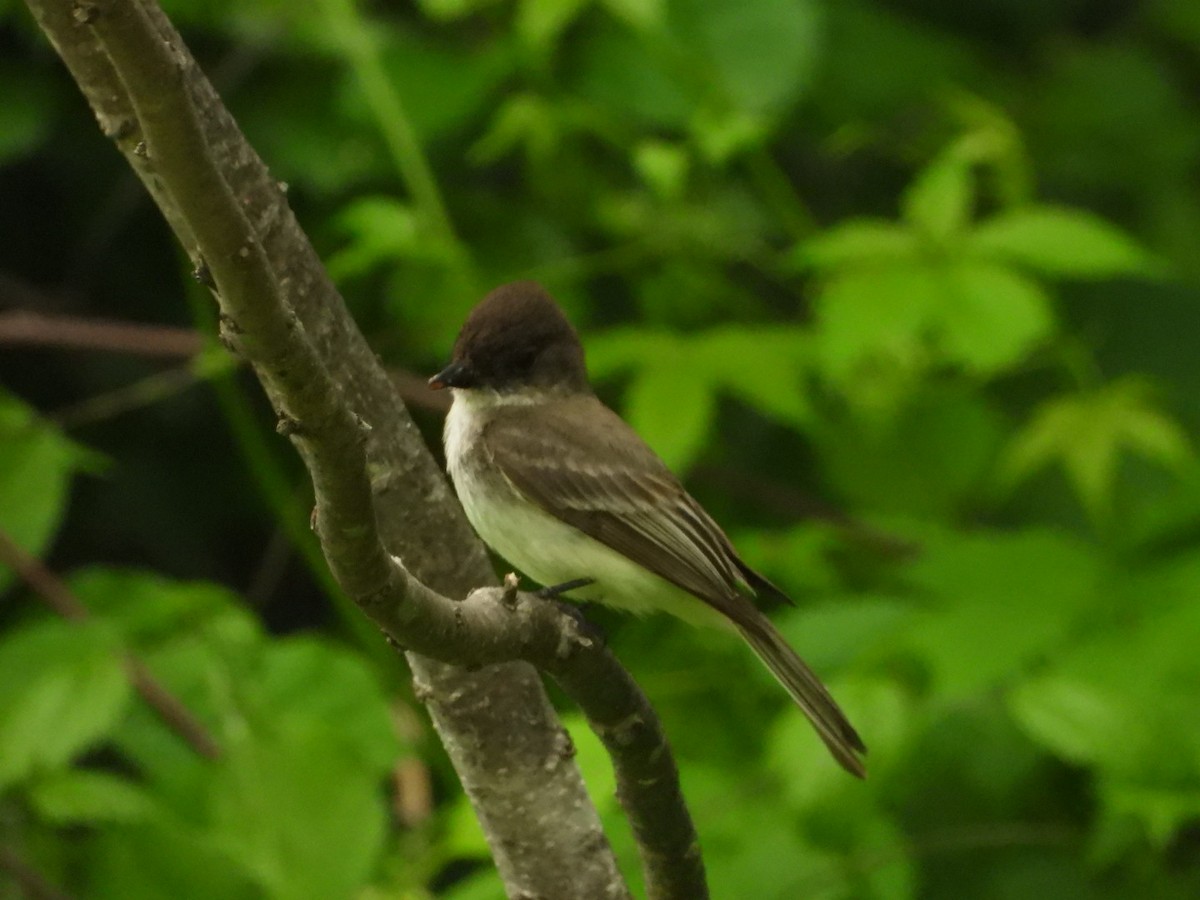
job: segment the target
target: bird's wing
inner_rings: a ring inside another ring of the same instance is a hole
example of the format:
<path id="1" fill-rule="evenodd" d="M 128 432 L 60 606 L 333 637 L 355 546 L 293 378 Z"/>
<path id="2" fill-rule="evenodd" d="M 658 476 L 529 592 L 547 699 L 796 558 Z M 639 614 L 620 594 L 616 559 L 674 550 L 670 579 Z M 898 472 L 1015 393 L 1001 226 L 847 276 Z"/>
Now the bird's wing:
<path id="1" fill-rule="evenodd" d="M 484 449 L 517 490 L 555 516 L 724 613 L 803 710 L 842 767 L 861 778 L 866 773 L 860 755 L 866 751 L 864 743 L 822 683 L 751 601 L 751 590 L 784 595 L 742 563 L 724 533 L 684 489 L 648 446 L 619 418 L 593 398 L 580 398 L 574 406 L 559 406 L 554 416 L 541 415 L 536 408 L 510 408 L 483 428 Z"/>
<path id="2" fill-rule="evenodd" d="M 540 415 L 535 408 L 512 408 L 486 425 L 482 436 L 486 452 L 517 490 L 551 514 L 673 584 L 702 599 L 737 622 L 743 619 L 754 576 L 741 562 L 726 536 L 636 433 L 593 397 L 563 402 L 552 417 Z"/>

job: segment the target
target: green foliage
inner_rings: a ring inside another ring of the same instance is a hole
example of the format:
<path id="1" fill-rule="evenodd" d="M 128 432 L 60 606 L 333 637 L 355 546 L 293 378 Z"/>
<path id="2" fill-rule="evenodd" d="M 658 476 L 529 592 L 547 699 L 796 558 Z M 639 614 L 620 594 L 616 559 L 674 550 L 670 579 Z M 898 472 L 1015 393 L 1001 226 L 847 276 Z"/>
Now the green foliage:
<path id="1" fill-rule="evenodd" d="M 51 121 L 45 114 L 45 107 L 50 101 L 50 93 L 45 82 L 32 73 L 24 71 L 8 64 L 0 64 L 0 166 L 34 150 L 45 137 Z"/>
<path id="2" fill-rule="evenodd" d="M 1042 467 L 1055 463 L 1060 464 L 1088 509 L 1099 520 L 1111 515 L 1111 500 L 1122 450 L 1137 454 L 1160 465 L 1181 470 L 1192 458 L 1188 439 L 1175 422 L 1153 406 L 1146 383 L 1140 379 L 1125 379 L 1079 396 L 1063 396 L 1047 401 L 1014 438 L 1005 461 L 1009 481 L 1023 480 Z"/>
<path id="3" fill-rule="evenodd" d="M 38 780 L 31 786 L 29 798 L 38 815 L 48 823 L 61 826 L 85 826 L 108 823 L 135 823 L 150 820 L 155 812 L 153 801 L 149 795 L 133 782 L 118 776 L 99 771 L 63 768 L 57 770 Z"/>
<path id="4" fill-rule="evenodd" d="M 1052 276 L 1083 278 L 1103 278 L 1154 271 L 1152 261 L 1143 249 L 1102 219 L 1081 211 L 1041 206 L 1013 210 L 982 223 L 969 238 L 968 250 L 981 256 L 996 258 Z"/>
<path id="5" fill-rule="evenodd" d="M 122 714 L 129 700 L 129 691 L 111 629 L 103 625 L 76 626 L 53 619 L 12 632 L 0 650 L 0 741 L 6 749 L 0 767 L 0 790 L 40 773 L 60 768 L 101 739 Z"/>
<path id="6" fill-rule="evenodd" d="M 0 787 L 26 789 L 35 829 L 85 827 L 85 852 L 95 860 L 91 888 L 97 896 L 156 896 L 166 889 L 180 897 L 240 896 L 317 897 L 346 896 L 371 875 L 382 853 L 387 820 L 380 787 L 399 750 L 385 697 L 362 659 L 315 637 L 269 641 L 233 595 L 212 585 L 177 583 L 146 574 L 92 568 L 72 580 L 73 591 L 97 614 L 97 625 L 45 620 L 10 633 L 0 648 L 3 676 L 0 731 L 5 746 Z M 123 646 L 144 657 L 157 677 L 197 715 L 223 748 L 219 761 L 204 762 L 145 707 L 133 701 L 121 654 Z M 119 774 L 85 764 L 84 751 L 106 745 L 126 761 Z"/>
<path id="7" fill-rule="evenodd" d="M 488 287 L 520 276 L 541 279 L 580 327 L 597 387 L 669 462 L 727 529 L 747 560 L 798 601 L 775 620 L 842 702 L 870 746 L 868 782 L 846 779 L 768 675 L 727 635 L 596 615 L 662 715 L 678 756 L 716 898 L 1196 897 L 1200 890 L 1194 843 L 1200 815 L 1200 610 L 1199 310 L 1200 128 L 1189 88 L 1200 81 L 1200 14 L 1195 3 L 980 5 L 852 0 L 429 0 L 403 5 L 173 0 L 165 5 L 292 200 L 372 342 L 391 364 L 434 372 L 471 303 Z M 331 600 L 289 567 L 273 534 L 303 532 L 304 490 L 262 450 L 229 376 L 89 427 L 71 418 L 75 405 L 145 376 L 138 360 L 5 345 L 0 371 L 0 529 L 64 578 L 92 615 L 85 623 L 53 621 L 7 569 L 0 579 L 0 842 L 73 896 L 107 898 L 502 897 L 482 834 L 415 700 L 376 638 L 346 638 Z M 151 212 L 126 198 L 117 161 L 19 4 L 1 3 L 0 270 L 7 298 L 86 317 L 182 321 L 186 279 Z M 640 889 L 637 857 L 600 743 L 567 711 L 579 759 L 626 875 Z M 222 746 L 219 760 L 202 758 L 133 691 L 124 659 L 138 657 Z"/>
<path id="8" fill-rule="evenodd" d="M 927 670 L 929 699 L 948 703 L 981 694 L 1028 668 L 1031 663 L 1056 650 L 1092 608 L 1102 572 L 1090 549 L 1054 533 L 1029 533 L 933 536 L 923 542 L 923 554 L 908 573 L 917 592 L 930 598 L 928 606 L 915 616 L 899 642 L 910 648 Z"/>
<path id="9" fill-rule="evenodd" d="M 600 381 L 631 368 L 634 373 L 625 398 L 628 421 L 676 471 L 683 471 L 695 461 L 710 437 L 719 396 L 726 395 L 742 399 L 784 424 L 799 426 L 810 417 L 804 377 L 808 368 L 805 335 L 796 329 L 712 329 L 699 336 L 682 338 L 667 332 L 617 330 L 588 341 L 588 358 L 593 377 Z"/>
<path id="10" fill-rule="evenodd" d="M 849 399 L 867 403 L 885 415 L 904 399 L 923 372 L 950 365 L 980 376 L 993 376 L 1013 369 L 1055 333 L 1050 294 L 1025 271 L 1085 279 L 1152 273 L 1150 255 L 1113 226 L 1085 213 L 1026 203 L 973 224 L 970 215 L 979 187 L 971 165 L 982 147 L 993 153 L 990 124 L 961 138 L 921 172 L 905 195 L 902 212 L 905 225 L 855 219 L 802 243 L 793 253 L 794 263 L 819 275 L 816 337 L 823 371 Z M 1001 178 L 1007 161 L 1002 156 L 990 161 L 993 176 Z"/>
<path id="11" fill-rule="evenodd" d="M 0 390 L 0 498 L 0 526 L 19 546 L 36 555 L 44 550 L 59 526 L 65 512 L 72 475 L 84 467 L 95 466 L 96 458 L 69 440 L 50 424 L 38 418 L 28 406 Z M 11 573 L 0 569 L 0 590 L 11 582 Z"/>

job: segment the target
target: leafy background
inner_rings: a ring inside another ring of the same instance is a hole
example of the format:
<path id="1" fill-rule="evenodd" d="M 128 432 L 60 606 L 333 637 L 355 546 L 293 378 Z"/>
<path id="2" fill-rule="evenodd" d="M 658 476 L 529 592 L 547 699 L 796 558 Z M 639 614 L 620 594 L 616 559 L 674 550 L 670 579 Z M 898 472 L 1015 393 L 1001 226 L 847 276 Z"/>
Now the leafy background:
<path id="1" fill-rule="evenodd" d="M 777 621 L 839 695 L 871 746 L 869 781 L 842 777 L 783 695 L 739 645 L 671 622 L 593 614 L 659 707 L 679 756 L 717 898 L 1195 897 L 1200 891 L 1200 355 L 1200 5 L 1188 0 L 951 3 L 945 0 L 429 0 L 412 4 L 172 1 L 165 5 L 290 197 L 376 348 L 398 370 L 433 372 L 467 310 L 487 287 L 523 276 L 545 282 L 583 330 L 596 382 L 727 526 L 747 558 L 801 601 Z M 82 897 L 499 898 L 479 832 L 398 663 L 337 595 L 306 530 L 306 483 L 251 380 L 214 346 L 211 305 L 20 3 L 0 0 L 0 315 L 21 309 L 196 328 L 204 348 L 185 358 L 7 343 L 0 358 L 0 526 L 62 577 L 93 614 L 82 624 L 57 620 L 5 570 L 0 585 L 0 845 L 52 883 Z M 218 765 L 194 754 L 132 694 L 121 653 L 135 653 L 207 723 L 227 752 Z M 602 753 L 568 708 L 581 762 L 631 879 L 638 869 Z M 434 446 L 438 414 L 417 410 Z"/>

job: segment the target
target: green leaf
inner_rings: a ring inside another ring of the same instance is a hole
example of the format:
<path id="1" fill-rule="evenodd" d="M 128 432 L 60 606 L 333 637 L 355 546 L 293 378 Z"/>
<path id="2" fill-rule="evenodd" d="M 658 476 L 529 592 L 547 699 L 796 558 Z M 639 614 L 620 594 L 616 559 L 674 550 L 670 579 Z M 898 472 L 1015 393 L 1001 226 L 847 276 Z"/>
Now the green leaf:
<path id="1" fill-rule="evenodd" d="M 340 212 L 335 221 L 336 228 L 350 239 L 348 244 L 333 255 L 328 264 L 330 275 L 336 280 L 362 276 L 380 265 L 393 264 L 405 259 L 445 259 L 445 254 L 436 254 L 423 232 L 419 217 L 411 206 L 387 197 L 364 197 L 354 201 Z"/>
<path id="2" fill-rule="evenodd" d="M 689 123 L 691 134 L 702 158 L 712 166 L 721 166 L 741 153 L 761 144 L 768 132 L 768 122 L 762 115 L 722 109 L 718 111 L 706 109 L 698 112 Z"/>
<path id="3" fill-rule="evenodd" d="M 789 261 L 798 268 L 834 272 L 843 268 L 916 261 L 920 247 L 918 237 L 910 228 L 885 220 L 851 219 L 829 229 L 801 243 L 790 252 Z"/>
<path id="4" fill-rule="evenodd" d="M 997 453 L 1009 429 L 985 397 L 965 384 L 941 388 L 925 387 L 894 408 L 884 422 L 854 414 L 821 418 L 809 432 L 819 447 L 823 469 L 835 490 L 851 504 L 867 509 L 926 520 L 953 518 L 987 489 Z"/>
<path id="5" fill-rule="evenodd" d="M 1126 446 L 1145 458 L 1172 469 L 1179 469 L 1193 459 L 1193 451 L 1187 436 L 1178 423 L 1157 410 L 1143 406 L 1134 406 L 1126 411 L 1123 422 L 1123 433 Z"/>
<path id="6" fill-rule="evenodd" d="M 577 57 L 577 68 L 573 87 L 582 99 L 612 115 L 622 116 L 630 127 L 650 126 L 672 128 L 686 128 L 695 112 L 694 103 L 664 61 L 647 52 L 636 34 L 613 23 L 601 22 L 585 31 Z"/>
<path id="7" fill-rule="evenodd" d="M 1132 238 L 1114 226 L 1092 213 L 1063 207 L 1033 206 L 1003 212 L 979 224 L 968 237 L 967 248 L 970 252 L 1027 267 L 1046 275 L 1076 278 L 1107 278 L 1123 275 L 1151 276 L 1161 273 L 1161 264 Z"/>
<path id="8" fill-rule="evenodd" d="M 653 125 L 693 129 L 710 159 L 719 161 L 747 146 L 758 143 L 767 130 L 767 119 L 780 115 L 810 88 L 822 45 L 820 5 L 812 0 L 761 0 L 750 5 L 723 0 L 677 0 L 669 5 L 669 24 L 663 23 L 662 0 L 603 0 L 613 14 L 633 25 L 633 30 L 603 23 L 591 30 L 582 51 L 579 78 L 580 92 L 595 103 Z M 661 28 L 671 40 L 668 45 L 660 35 L 648 49 L 642 34 L 654 34 Z"/>
<path id="9" fill-rule="evenodd" d="M 821 5 L 811 0 L 757 0 L 753 4 L 729 0 L 675 0 L 670 4 L 671 28 L 696 53 L 695 74 L 712 82 L 722 97 L 734 109 L 745 113 L 773 115 L 797 100 L 810 86 L 823 46 L 823 21 Z"/>
<path id="10" fill-rule="evenodd" d="M 677 364 L 685 357 L 678 354 L 655 360 L 637 372 L 624 399 L 628 422 L 677 474 L 682 474 L 700 456 L 715 415 L 715 398 L 712 385 L 702 373 Z"/>
<path id="11" fill-rule="evenodd" d="M 296 900 L 350 896 L 369 876 L 382 849 L 386 822 L 382 788 L 383 773 L 347 757 L 337 736 L 337 722 L 312 722 L 308 728 L 281 728 L 277 734 L 251 732 L 231 737 L 209 790 L 214 837 L 219 846 L 251 873 L 268 897 Z"/>
<path id="12" fill-rule="evenodd" d="M 1002 476 L 1010 486 L 1019 483 L 1045 467 L 1056 463 L 1063 468 L 1087 510 L 1100 520 L 1108 515 L 1121 451 L 1125 449 L 1167 468 L 1177 468 L 1193 458 L 1189 440 L 1177 424 L 1152 406 L 1152 391 L 1145 381 L 1133 376 L 1084 394 L 1061 397 L 1044 403 L 1014 439 L 1002 462 Z"/>
<path id="13" fill-rule="evenodd" d="M 391 83 L 400 96 L 404 112 L 411 120 L 411 126 L 423 142 L 444 138 L 465 128 L 475 117 L 486 109 L 495 91 L 512 70 L 513 56 L 500 43 L 459 47 L 422 36 L 412 30 L 387 29 L 376 33 L 386 40 L 382 43 L 382 62 Z M 344 86 L 344 104 L 347 111 L 367 124 L 374 125 L 374 113 L 361 105 L 363 101 L 357 81 L 347 81 Z"/>
<path id="14" fill-rule="evenodd" d="M 665 20 L 666 0 L 600 0 L 601 4 L 616 18 L 637 29 L 644 30 L 650 30 L 659 27 Z"/>
<path id="15" fill-rule="evenodd" d="M 29 799 L 40 816 L 55 825 L 83 825 L 110 822 L 130 822 L 143 821 L 150 817 L 155 807 L 154 800 L 142 787 L 125 778 L 104 772 L 79 769 L 65 769 L 38 779 L 30 788 Z"/>
<path id="16" fill-rule="evenodd" d="M 500 900 L 506 896 L 504 884 L 498 871 L 494 868 L 486 867 L 451 885 L 441 897 L 445 900 Z M 467 811 L 469 816 L 474 817 L 468 806 Z"/>
<path id="17" fill-rule="evenodd" d="M 0 66 L 0 166 L 9 163 L 34 149 L 47 133 L 54 118 L 54 99 L 48 89 L 49 81 L 31 68 L 26 70 L 6 62 Z"/>
<path id="18" fill-rule="evenodd" d="M 708 326 L 730 315 L 724 311 L 744 309 L 755 302 L 753 296 L 729 282 L 717 258 L 710 258 L 702 262 L 677 258 L 658 267 L 641 280 L 636 289 L 636 301 L 643 320 L 658 323 L 674 337 Z"/>
<path id="19" fill-rule="evenodd" d="M 94 840 L 89 844 L 88 897 L 97 900 L 160 900 L 169 896 L 173 900 L 262 900 L 266 896 L 236 859 L 214 846 L 210 834 L 201 828 L 186 824 L 179 818 L 161 814 L 145 822 L 111 823 L 95 830 Z M 197 811 L 194 807 L 190 812 L 193 818 Z"/>
<path id="20" fill-rule="evenodd" d="M 776 617 L 778 628 L 807 662 L 818 671 L 829 671 L 849 666 L 863 657 L 870 658 L 912 618 L 912 605 L 892 596 L 842 595 L 833 601 L 806 604 L 801 608 L 789 610 Z"/>
<path id="21" fill-rule="evenodd" d="M 485 834 L 470 802 L 465 795 L 458 795 L 452 806 L 442 817 L 441 825 L 443 829 L 442 847 L 449 856 L 484 860 L 489 858 L 489 848 Z"/>
<path id="22" fill-rule="evenodd" d="M 246 711 L 235 700 L 242 695 L 238 686 L 256 684 L 257 668 L 265 639 L 259 623 L 235 594 L 221 586 L 203 582 L 178 582 L 147 571 L 96 568 L 74 572 L 69 585 L 94 613 L 116 629 L 162 683 L 223 742 L 223 727 L 244 728 Z M 205 800 L 209 775 L 206 762 L 143 703 L 133 706 L 112 735 L 123 756 L 132 762 L 157 799 L 174 814 L 189 820 Z"/>
<path id="23" fill-rule="evenodd" d="M 809 357 L 807 336 L 796 328 L 725 328 L 681 338 L 673 333 L 638 329 L 615 329 L 588 339 L 588 359 L 593 378 L 600 381 L 626 369 L 635 372 L 624 402 L 629 423 L 679 472 L 695 459 L 714 419 L 716 395 L 723 388 L 760 411 L 792 426 L 802 426 L 811 414 L 804 377 Z"/>
<path id="24" fill-rule="evenodd" d="M 1073 762 L 1094 766 L 1102 777 L 1146 787 L 1200 784 L 1200 722 L 1194 714 L 1196 685 L 1200 683 L 1200 659 L 1195 652 L 1194 636 L 1200 632 L 1200 607 L 1192 599 L 1200 578 L 1200 554 L 1192 552 L 1133 574 L 1105 579 L 1101 600 L 1117 614 L 1092 617 L 1090 631 L 1048 658 L 1044 673 L 1013 690 L 1009 700 L 1014 717 L 1035 740 Z"/>
<path id="25" fill-rule="evenodd" d="M 777 719 L 767 738 L 767 765 L 779 780 L 784 798 L 790 808 L 799 812 L 810 811 L 838 798 L 846 797 L 856 792 L 855 780 L 847 777 L 830 755 L 805 718 L 790 709 Z M 914 735 L 915 719 L 912 700 L 896 681 L 887 678 L 859 678 L 826 679 L 831 692 L 869 745 L 871 752 L 868 761 L 872 777 L 882 776 L 902 758 L 904 748 Z"/>
<path id="26" fill-rule="evenodd" d="M 970 219 L 974 202 L 974 182 L 969 158 L 955 145 L 936 159 L 920 173 L 904 195 L 902 207 L 904 218 L 927 236 L 939 243 L 943 243 L 964 231 Z"/>
<path id="27" fill-rule="evenodd" d="M 0 748 L 0 789 L 37 773 L 57 769 L 106 736 L 124 712 L 130 695 L 119 647 L 111 630 L 99 623 L 48 620 L 10 632 L 0 644 Z"/>
<path id="28" fill-rule="evenodd" d="M 515 23 L 517 33 L 523 41 L 543 52 L 553 48 L 562 33 L 579 15 L 590 4 L 591 0 L 520 0 Z"/>
<path id="29" fill-rule="evenodd" d="M 1036 345 L 1052 334 L 1053 324 L 1050 300 L 1037 283 L 1001 266 L 975 263 L 953 266 L 948 274 L 950 288 L 946 302 L 938 318 L 938 340 L 947 357 L 961 363 L 967 368 L 986 375 L 1002 371 L 1022 361 Z"/>
<path id="30" fill-rule="evenodd" d="M 798 897 L 825 900 L 852 895 L 846 888 L 842 859 L 821 841 L 811 839 L 795 826 L 782 791 L 752 778 L 749 769 L 737 765 L 719 766 L 709 761 L 695 761 L 683 771 L 683 785 L 689 808 L 699 822 L 706 823 L 704 859 L 712 896 L 764 900 L 793 900 Z M 786 777 L 802 772 L 800 760 Z"/>
<path id="31" fill-rule="evenodd" d="M 679 338 L 671 332 L 637 328 L 613 328 L 600 333 L 585 336 L 588 369 L 594 381 L 602 381 L 611 378 L 619 373 L 636 368 L 660 358 L 673 357 L 679 353 Z"/>
<path id="32" fill-rule="evenodd" d="M 506 97 L 498 106 L 486 130 L 470 149 L 469 157 L 475 164 L 487 164 L 502 158 L 519 148 L 523 148 L 531 159 L 540 161 L 549 158 L 558 146 L 563 128 L 559 111 L 543 98 L 533 93 L 515 93 Z"/>
<path id="33" fill-rule="evenodd" d="M 1156 850 L 1163 854 L 1169 850 L 1172 843 L 1183 829 L 1194 824 L 1200 816 L 1200 790 L 1193 788 L 1188 790 L 1172 785 L 1157 787 L 1119 781 L 1101 785 L 1100 795 L 1111 816 L 1129 817 L 1141 823 L 1145 833 Z"/>
<path id="34" fill-rule="evenodd" d="M 865 854 L 881 861 L 878 865 L 869 866 L 855 880 L 854 895 L 887 900 L 911 900 L 919 895 L 918 886 L 920 872 L 914 852 L 898 852 L 897 848 L 904 844 L 908 832 L 897 820 L 881 814 L 858 817 L 853 834 L 855 855 L 851 857 L 851 868 L 855 859 Z"/>
<path id="35" fill-rule="evenodd" d="M 1037 740 L 1063 758 L 1079 764 L 1111 763 L 1137 755 L 1132 743 L 1145 734 L 1135 714 L 1116 699 L 1094 685 L 1075 679 L 1052 675 L 1025 682 L 1008 694 L 1009 707 L 1016 720 Z"/>
<path id="36" fill-rule="evenodd" d="M 676 145 L 657 140 L 642 142 L 635 150 L 633 158 L 634 166 L 642 180 L 652 189 L 659 198 L 669 200 L 680 199 L 686 186 L 689 167 L 689 159 L 686 151 Z"/>
<path id="37" fill-rule="evenodd" d="M 264 721 L 277 728 L 304 730 L 321 723 L 337 723 L 332 735 L 348 758 L 361 761 L 362 766 L 384 772 L 401 752 L 387 698 L 363 659 L 338 646 L 310 637 L 295 637 L 271 644 L 254 677 L 253 701 Z"/>
<path id="38" fill-rule="evenodd" d="M 418 4 L 423 12 L 431 19 L 442 22 L 453 22 L 466 18 L 483 10 L 499 5 L 500 0 L 418 0 Z"/>
<path id="39" fill-rule="evenodd" d="M 822 110 L 836 111 L 843 133 L 860 123 L 867 134 L 854 136 L 868 146 L 879 141 L 878 129 L 882 123 L 896 123 L 905 110 L 930 109 L 938 104 L 932 99 L 943 96 L 948 85 L 978 84 L 992 69 L 961 29 L 935 24 L 926 17 L 892 5 L 838 1 L 826 5 L 834 51 L 827 54 L 821 69 L 820 88 L 814 99 Z M 871 74 L 886 71 L 886 77 Z"/>
<path id="40" fill-rule="evenodd" d="M 1018 533 L 982 532 L 967 536 L 947 534 L 928 536 L 923 542 L 921 555 L 907 573 L 915 588 L 928 599 L 926 610 L 914 615 L 911 625 L 900 637 L 901 644 L 910 648 L 929 671 L 932 688 L 943 701 L 963 701 L 1015 676 L 1044 655 L 1053 652 L 1083 620 L 1106 573 L 1094 551 L 1085 545 L 1052 532 L 1032 530 Z"/>
<path id="41" fill-rule="evenodd" d="M 810 338 L 804 330 L 788 327 L 760 328 L 730 327 L 707 331 L 689 342 L 689 363 L 677 377 L 692 377 L 696 373 L 705 373 L 703 377 L 733 394 L 756 410 L 772 417 L 784 424 L 799 428 L 811 421 L 812 411 L 806 379 L 811 363 Z"/>
<path id="42" fill-rule="evenodd" d="M 75 571 L 68 580 L 71 590 L 93 613 L 118 629 L 123 639 L 140 650 L 150 650 L 169 644 L 221 637 L 229 640 L 228 649 L 232 652 L 245 652 L 248 639 L 257 633 L 258 627 L 252 615 L 245 610 L 238 595 L 220 585 L 207 582 L 177 581 L 149 571 L 100 567 L 92 567 Z"/>
<path id="43" fill-rule="evenodd" d="M 92 468 L 96 458 L 63 436 L 57 429 L 40 419 L 32 409 L 14 397 L 0 390 L 0 499 L 0 526 L 20 547 L 33 556 L 40 556 L 56 532 L 66 508 L 72 474 L 87 466 Z M 0 565 L 0 591 L 11 581 L 12 573 Z"/>
<path id="44" fill-rule="evenodd" d="M 598 810 L 603 814 L 620 813 L 620 805 L 617 799 L 617 785 L 612 761 L 605 747 L 582 715 L 570 714 L 562 716 L 562 724 L 570 736 L 574 752 L 573 756 L 588 787 L 589 793 L 595 800 Z"/>
<path id="45" fill-rule="evenodd" d="M 927 262 L 919 235 L 910 228 L 872 220 L 854 220 L 801 245 L 792 252 L 793 262 L 828 274 L 816 303 L 818 339 L 826 375 L 852 389 L 857 369 L 890 364 L 892 368 L 919 370 L 924 363 L 946 362 L 989 376 L 1014 366 L 1054 330 L 1050 300 L 1037 283 L 1002 265 L 984 262 Z M 961 225 L 948 210 L 936 209 L 929 185 L 919 185 L 910 199 L 909 218 L 928 229 L 941 229 L 943 238 Z M 950 161 L 964 157 L 958 153 L 945 156 Z M 969 179 L 969 167 L 964 161 L 963 177 Z"/>
<path id="46" fill-rule="evenodd" d="M 393 175 L 369 122 L 352 122 L 342 109 L 344 90 L 335 74 L 316 59 L 307 65 L 289 67 L 282 76 L 271 78 L 265 70 L 260 78 L 248 79 L 240 89 L 233 108 L 251 143 L 270 161 L 273 174 L 308 192 L 341 197 L 352 190 L 363 190 Z M 329 42 L 329 28 L 322 27 L 322 40 Z"/>
<path id="47" fill-rule="evenodd" d="M 922 355 L 921 345 L 940 307 L 943 287 L 936 269 L 915 264 L 846 271 L 832 278 L 822 289 L 815 302 L 815 335 L 823 374 L 840 381 L 852 373 L 855 368 L 879 356 L 915 363 Z"/>
<path id="48" fill-rule="evenodd" d="M 808 596 L 836 591 L 841 588 L 841 575 L 832 557 L 842 545 L 842 534 L 830 523 L 818 521 L 802 521 L 799 525 L 785 530 L 773 529 L 740 529 L 730 534 L 742 557 L 751 567 L 767 576 L 792 596 Z"/>

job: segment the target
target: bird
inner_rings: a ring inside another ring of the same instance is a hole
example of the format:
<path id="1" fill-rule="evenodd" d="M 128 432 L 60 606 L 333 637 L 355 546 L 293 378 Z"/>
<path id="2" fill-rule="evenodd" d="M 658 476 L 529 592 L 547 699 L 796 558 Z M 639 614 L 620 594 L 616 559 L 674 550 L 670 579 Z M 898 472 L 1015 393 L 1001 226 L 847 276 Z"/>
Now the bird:
<path id="1" fill-rule="evenodd" d="M 793 601 L 741 559 L 728 537 L 644 440 L 592 392 L 579 335 L 550 294 L 535 281 L 517 281 L 493 289 L 469 313 L 454 343 L 450 362 L 428 381 L 432 389 L 450 389 L 452 398 L 443 433 L 448 473 L 468 519 L 484 544 L 543 587 L 543 595 L 604 604 L 638 614 L 664 610 L 691 624 L 715 626 L 738 633 L 799 706 L 836 761 L 851 774 L 864 778 L 866 745 L 820 679 L 795 652 L 755 601 Z"/>

